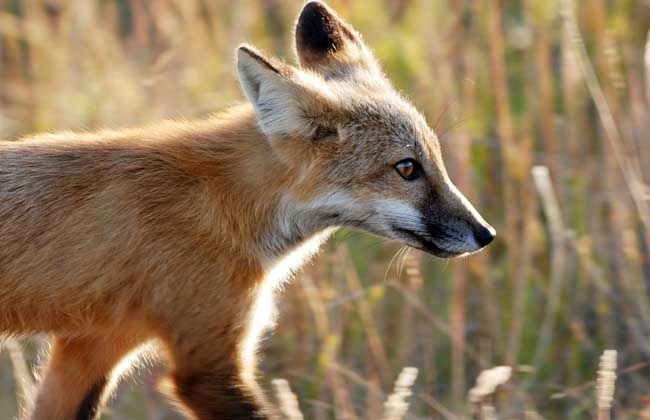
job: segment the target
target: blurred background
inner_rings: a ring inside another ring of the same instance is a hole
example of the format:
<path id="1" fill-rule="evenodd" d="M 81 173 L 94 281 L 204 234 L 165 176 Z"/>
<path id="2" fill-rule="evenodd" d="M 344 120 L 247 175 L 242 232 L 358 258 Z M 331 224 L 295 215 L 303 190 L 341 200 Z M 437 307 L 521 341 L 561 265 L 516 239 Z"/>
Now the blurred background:
<path id="1" fill-rule="evenodd" d="M 339 232 L 326 249 L 278 298 L 280 317 L 275 332 L 263 342 L 261 369 L 264 387 L 288 406 L 290 385 L 305 419 L 454 418 L 608 418 L 604 381 L 609 371 L 617 374 L 613 405 L 616 419 L 650 418 L 650 114 L 650 1 L 646 0 L 483 0 L 330 0 L 330 4 L 362 33 L 383 64 L 388 76 L 421 110 L 438 133 L 451 177 L 499 233 L 498 240 L 479 255 L 456 261 L 439 260 L 363 234 Z M 206 116 L 242 99 L 234 71 L 233 52 L 238 43 L 248 41 L 293 63 L 292 26 L 302 0 L 0 0 L 0 139 L 14 139 L 34 132 L 134 126 L 165 118 Z M 13 418 L 22 399 L 32 391 L 33 376 L 29 371 L 47 340 L 46 336 L 5 342 L 0 358 L 0 418 Z M 138 370 L 134 380 L 123 383 L 103 419 L 179 419 L 154 390 L 162 368 L 152 365 Z M 493 370 L 475 387 L 480 372 L 503 364 L 512 368 Z M 599 363 L 604 349 L 617 350 L 616 356 Z"/>

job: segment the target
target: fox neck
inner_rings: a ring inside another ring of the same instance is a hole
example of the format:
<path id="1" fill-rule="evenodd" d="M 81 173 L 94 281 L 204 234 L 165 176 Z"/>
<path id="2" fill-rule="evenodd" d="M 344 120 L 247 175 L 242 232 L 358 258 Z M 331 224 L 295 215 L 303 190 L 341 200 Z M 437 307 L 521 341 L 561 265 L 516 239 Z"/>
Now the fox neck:
<path id="1" fill-rule="evenodd" d="M 202 144 L 207 136 L 214 142 L 210 148 L 201 147 L 202 159 L 210 159 L 212 164 L 205 162 L 204 168 L 218 168 L 209 175 L 217 186 L 216 190 L 219 213 L 223 212 L 229 222 L 228 230 L 239 247 L 255 250 L 253 256 L 261 263 L 263 270 L 271 276 L 280 277 L 279 273 L 273 274 L 274 270 L 282 270 L 284 277 L 297 269 L 312 256 L 337 228 L 333 219 L 311 203 L 301 202 L 291 193 L 299 175 L 277 156 L 266 137 L 259 130 L 253 109 L 249 106 L 241 106 L 230 111 L 216 122 L 209 124 L 210 133 L 202 132 L 196 137 Z"/>

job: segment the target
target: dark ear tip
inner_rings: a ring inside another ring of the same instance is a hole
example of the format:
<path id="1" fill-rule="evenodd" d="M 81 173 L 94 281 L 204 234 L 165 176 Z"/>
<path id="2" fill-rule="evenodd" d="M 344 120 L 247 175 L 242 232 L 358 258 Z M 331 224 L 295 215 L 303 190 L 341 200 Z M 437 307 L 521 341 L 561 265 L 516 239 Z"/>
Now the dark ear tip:
<path id="1" fill-rule="evenodd" d="M 237 66 L 241 65 L 243 60 L 251 59 L 266 67 L 266 68 L 279 74 L 286 74 L 287 70 L 282 68 L 281 63 L 277 62 L 271 58 L 266 58 L 263 53 L 258 50 L 254 47 L 247 44 L 242 44 L 237 48 L 236 52 Z"/>
<path id="2" fill-rule="evenodd" d="M 254 49 L 247 44 L 242 44 L 238 46 L 236 50 L 237 54 L 245 53 L 246 54 L 251 55 L 255 54 L 255 53 Z"/>
<path id="3" fill-rule="evenodd" d="M 245 58 L 251 58 L 260 61 L 264 59 L 259 52 L 253 47 L 247 44 L 242 44 L 237 47 L 236 52 L 237 61 L 239 62 Z"/>
<path id="4" fill-rule="evenodd" d="M 315 52 L 326 52 L 336 50 L 341 44 L 340 28 L 337 19 L 326 5 L 319 1 L 311 1 L 303 7 L 296 26 L 296 36 L 299 45 Z"/>
<path id="5" fill-rule="evenodd" d="M 321 1 L 314 0 L 306 3 L 303 7 L 300 17 L 312 15 L 317 14 L 330 14 L 327 6 Z"/>

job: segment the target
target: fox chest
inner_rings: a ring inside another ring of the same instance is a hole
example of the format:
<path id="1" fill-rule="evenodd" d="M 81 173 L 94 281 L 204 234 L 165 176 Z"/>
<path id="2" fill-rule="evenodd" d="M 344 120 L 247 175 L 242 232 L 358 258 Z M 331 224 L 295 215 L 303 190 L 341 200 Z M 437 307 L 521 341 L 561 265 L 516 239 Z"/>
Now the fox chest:
<path id="1" fill-rule="evenodd" d="M 266 265 L 265 274 L 265 282 L 274 289 L 282 286 L 283 283 L 291 279 L 296 272 L 315 255 L 317 254 L 323 244 L 333 233 L 336 229 L 332 228 L 316 234 L 292 248 L 278 257 L 272 259 L 270 263 Z"/>

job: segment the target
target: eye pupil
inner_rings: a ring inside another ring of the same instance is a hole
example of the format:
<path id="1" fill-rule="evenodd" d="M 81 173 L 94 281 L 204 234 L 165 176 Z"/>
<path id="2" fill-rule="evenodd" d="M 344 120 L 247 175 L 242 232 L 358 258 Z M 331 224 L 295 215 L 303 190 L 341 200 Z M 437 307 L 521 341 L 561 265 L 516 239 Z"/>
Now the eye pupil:
<path id="1" fill-rule="evenodd" d="M 399 175 L 403 178 L 407 180 L 413 180 L 419 177 L 417 162 L 411 159 L 406 159 L 399 162 L 394 166 Z"/>

